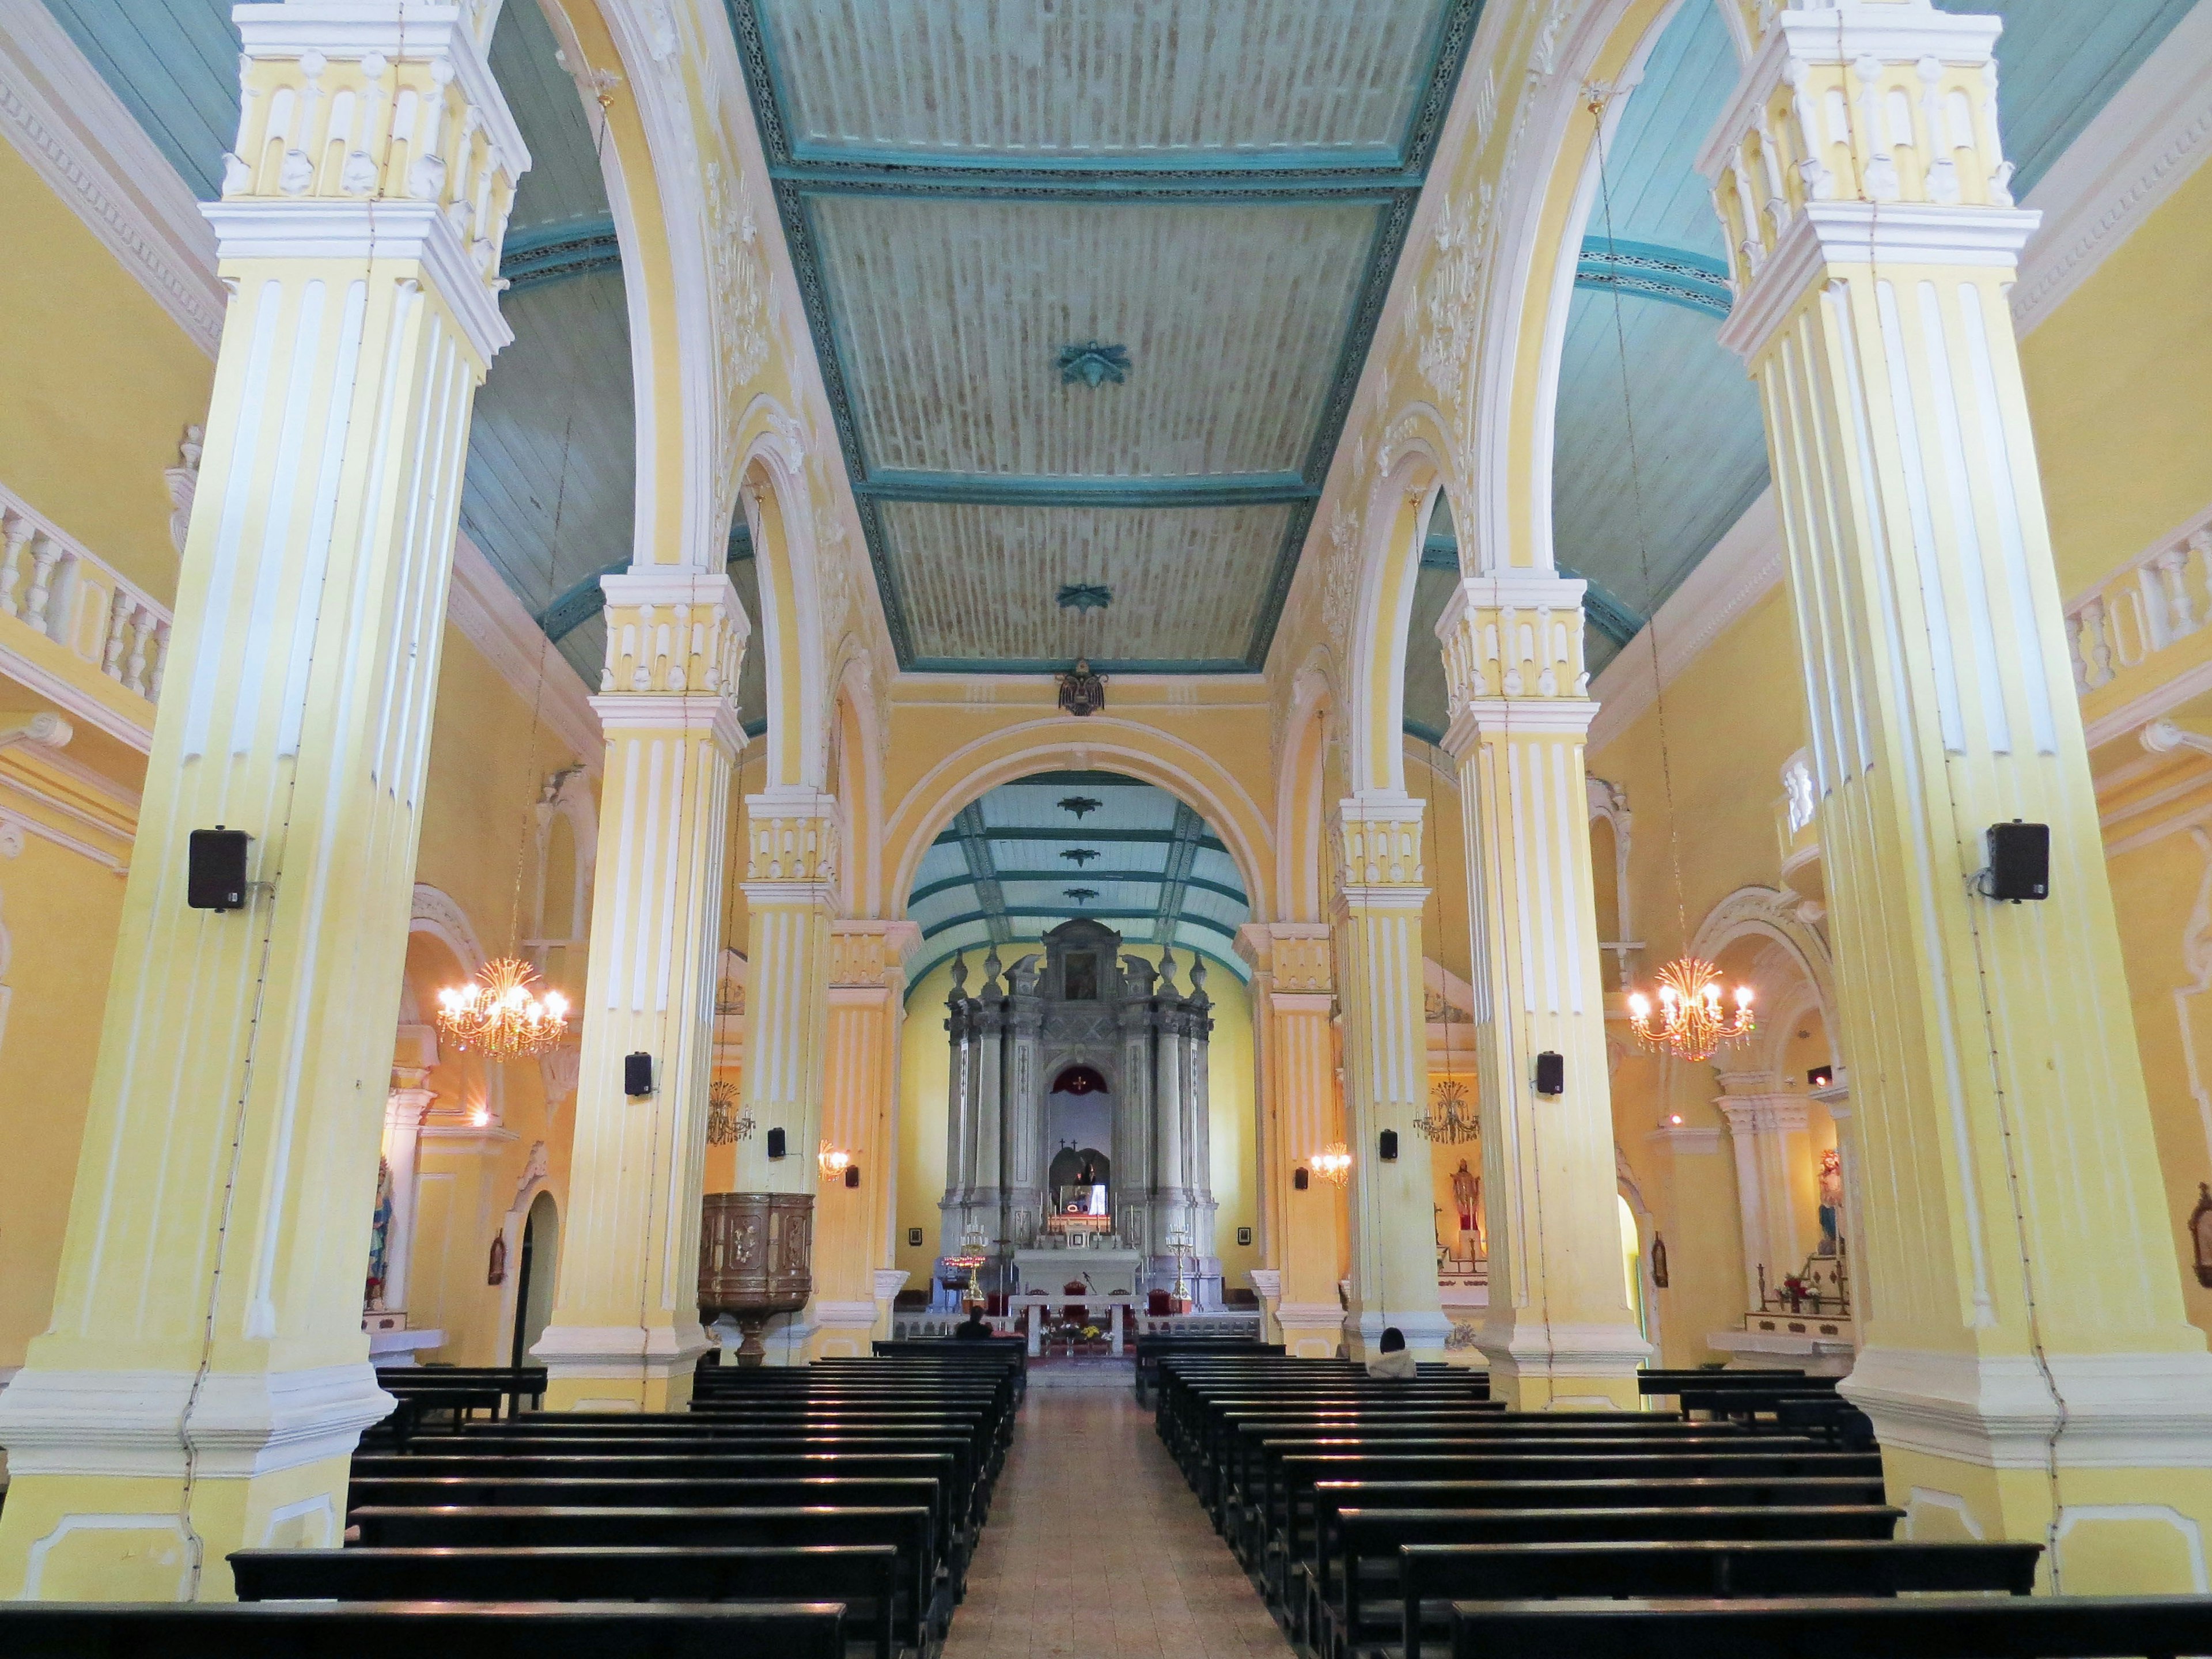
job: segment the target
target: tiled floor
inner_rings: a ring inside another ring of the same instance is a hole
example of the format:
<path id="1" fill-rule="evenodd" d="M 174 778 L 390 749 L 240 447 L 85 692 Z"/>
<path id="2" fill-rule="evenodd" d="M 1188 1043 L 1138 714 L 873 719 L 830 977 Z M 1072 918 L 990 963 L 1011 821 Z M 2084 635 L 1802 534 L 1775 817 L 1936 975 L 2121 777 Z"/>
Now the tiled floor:
<path id="1" fill-rule="evenodd" d="M 1247 1655 L 1283 1659 L 1293 1650 L 1154 1434 L 1152 1415 L 1126 1390 L 1031 1389 L 969 1575 L 966 1598 L 953 1616 L 945 1659 L 1013 1659 L 1017 1656 L 1092 1654 L 1122 1659 L 1246 1659 Z"/>

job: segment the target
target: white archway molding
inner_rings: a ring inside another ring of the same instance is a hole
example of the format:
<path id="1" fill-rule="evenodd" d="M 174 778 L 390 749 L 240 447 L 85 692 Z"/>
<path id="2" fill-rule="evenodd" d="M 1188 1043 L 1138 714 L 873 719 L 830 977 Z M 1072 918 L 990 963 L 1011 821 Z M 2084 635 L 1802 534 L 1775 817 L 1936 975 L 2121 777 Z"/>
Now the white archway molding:
<path id="1" fill-rule="evenodd" d="M 465 975 L 475 975 L 488 960 L 464 908 L 441 890 L 427 884 L 418 883 L 414 886 L 409 933 L 425 934 L 437 939 L 453 955 Z"/>
<path id="2" fill-rule="evenodd" d="M 580 765 L 555 774 L 534 809 L 534 844 L 537 878 L 530 944 L 537 946 L 582 945 L 587 941 L 592 883 L 596 864 L 599 820 L 597 805 L 586 769 Z M 546 936 L 552 830 L 556 819 L 568 825 L 573 852 L 568 901 L 569 935 L 557 939 Z"/>
<path id="3" fill-rule="evenodd" d="M 1691 953 L 1712 962 L 1730 945 L 1747 939 L 1763 939 L 1776 947 L 1790 971 L 1810 986 L 1832 1041 L 1840 1030 L 1835 1018 L 1833 967 L 1827 944 L 1815 928 L 1800 919 L 1796 912 L 1802 901 L 1775 888 L 1753 885 L 1738 889 L 1715 905 L 1700 924 L 1689 946 Z"/>
<path id="4" fill-rule="evenodd" d="M 875 694 L 872 659 L 854 647 L 844 654 L 835 683 L 838 688 L 831 742 L 839 763 L 826 767 L 827 787 L 839 795 L 846 831 L 840 871 L 842 908 L 847 918 L 877 917 L 882 914 L 885 730 Z"/>
<path id="5" fill-rule="evenodd" d="M 1341 706 L 1327 647 L 1317 647 L 1294 680 L 1288 708 L 1276 720 L 1277 791 L 1274 841 L 1278 890 L 1274 906 L 1279 920 L 1316 922 L 1322 920 L 1326 768 L 1332 720 Z"/>
<path id="6" fill-rule="evenodd" d="M 908 792 L 884 830 L 885 863 L 893 877 L 888 903 L 891 919 L 903 918 L 921 860 L 933 840 L 963 806 L 994 787 L 1036 772 L 1056 769 L 1097 769 L 1119 772 L 1165 789 L 1199 811 L 1229 849 L 1252 908 L 1253 921 L 1266 921 L 1274 885 L 1267 818 L 1243 785 L 1205 750 L 1152 727 L 1107 715 L 1091 715 L 1075 730 L 1065 716 L 1054 715 L 1010 726 L 969 742 L 937 763 Z"/>
<path id="7" fill-rule="evenodd" d="M 1402 795 L 1406 787 L 1402 751 L 1404 671 L 1412 609 L 1428 520 L 1449 472 L 1449 441 L 1433 407 L 1414 404 L 1390 428 L 1376 456 L 1376 477 L 1367 494 L 1362 520 L 1358 578 L 1353 602 L 1347 678 L 1347 785 L 1354 793 Z"/>
<path id="8" fill-rule="evenodd" d="M 759 648 L 765 652 L 767 787 L 823 788 L 828 750 L 827 719 L 831 689 L 825 672 L 818 576 L 820 566 L 812 498 L 806 482 L 804 428 L 789 412 L 763 394 L 747 410 L 746 424 L 760 426 L 740 462 L 741 499 L 754 545 L 761 612 Z"/>

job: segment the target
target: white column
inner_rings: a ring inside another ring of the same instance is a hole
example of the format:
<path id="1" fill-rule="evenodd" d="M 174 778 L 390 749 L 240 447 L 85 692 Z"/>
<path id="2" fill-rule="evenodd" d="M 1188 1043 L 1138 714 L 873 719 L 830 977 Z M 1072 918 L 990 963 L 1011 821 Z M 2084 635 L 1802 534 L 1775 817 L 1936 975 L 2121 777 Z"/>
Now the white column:
<path id="1" fill-rule="evenodd" d="M 419 1144 L 423 1120 L 435 1099 L 434 1092 L 420 1085 L 422 1073 L 414 1068 L 395 1068 L 385 1118 L 384 1158 L 392 1179 L 392 1212 L 387 1231 L 384 1301 L 386 1312 L 404 1312 L 409 1305 L 409 1275 L 419 1191 Z"/>
<path id="2" fill-rule="evenodd" d="M 1802 1263 L 1790 1192 L 1791 1160 L 1808 1157 L 1806 1100 L 1777 1090 L 1774 1074 L 1764 1073 L 1722 1073 L 1718 1078 L 1726 1091 L 1713 1103 L 1727 1121 L 1735 1158 L 1741 1215 L 1747 1308 L 1759 1307 L 1762 1267 L 1765 1286 L 1771 1293 Z"/>

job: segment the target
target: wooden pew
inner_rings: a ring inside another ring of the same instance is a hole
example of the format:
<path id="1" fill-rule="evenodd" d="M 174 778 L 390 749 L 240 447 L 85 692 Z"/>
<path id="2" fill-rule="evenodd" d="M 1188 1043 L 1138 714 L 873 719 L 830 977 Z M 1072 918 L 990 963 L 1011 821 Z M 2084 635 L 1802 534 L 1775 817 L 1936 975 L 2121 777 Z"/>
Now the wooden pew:
<path id="1" fill-rule="evenodd" d="M 835 1601 L 846 1606 L 848 1638 L 863 1638 L 878 1659 L 898 1659 L 894 1611 L 900 1585 L 897 1550 L 890 1545 L 761 1548 L 606 1547 L 558 1548 L 246 1550 L 228 1556 L 239 1600 L 250 1602 L 279 1600 L 553 1602 L 643 1601 Z"/>
<path id="2" fill-rule="evenodd" d="M 2212 1653 L 2212 1596 L 1987 1598 L 1940 1596 L 1901 1600 L 1820 1598 L 1796 1600 L 1455 1602 L 1450 1613 L 1453 1659 L 2081 1659 L 2127 1656 L 2160 1659 Z"/>
<path id="3" fill-rule="evenodd" d="M 1724 1598 L 1819 1595 L 1893 1596 L 1902 1593 L 1978 1592 L 2031 1595 L 2042 1546 L 2033 1542 L 1938 1542 L 1824 1539 L 1817 1540 L 1676 1540 L 1666 1542 L 1413 1544 L 1397 1549 L 1399 1601 L 1394 1620 L 1377 1627 L 1363 1620 L 1357 1598 L 1364 1589 L 1346 1561 L 1346 1644 L 1355 1646 L 1398 1638 L 1406 1659 L 1420 1659 L 1424 1640 L 1449 1645 L 1449 1602 L 1462 1600 L 1497 1601 L 1602 1595 Z"/>
<path id="4" fill-rule="evenodd" d="M 817 1545 L 891 1545 L 898 1553 L 901 1582 L 896 1612 L 897 1638 L 903 1645 L 921 1646 L 931 1632 L 942 1632 L 950 1618 L 950 1585 L 935 1578 L 931 1565 L 937 1554 L 932 1512 L 927 1507 L 766 1507 L 750 1508 L 574 1506 L 571 1505 L 426 1508 L 364 1505 L 348 1515 L 360 1547 L 450 1549 L 623 1547 L 787 1548 Z"/>
<path id="5" fill-rule="evenodd" d="M 474 1659 L 599 1659 L 617 1654 L 650 1654 L 653 1659 L 844 1659 L 843 1612 L 836 1603 L 515 1605 L 441 1602 L 351 1602 L 305 1607 L 284 1603 L 67 1603 L 33 1601 L 0 1604 L 0 1650 L 13 1659 L 391 1659 L 393 1654 L 452 1653 Z"/>
<path id="6" fill-rule="evenodd" d="M 1295 1607 L 1301 1589 L 1289 1570 L 1293 1560 L 1310 1564 L 1314 1589 L 1324 1602 L 1334 1598 L 1346 1549 L 1343 1514 L 1348 1510 L 1413 1512 L 1428 1509 L 1461 1517 L 1492 1510 L 1521 1515 L 1570 1517 L 1584 1512 L 1620 1510 L 1649 1514 L 1679 1509 L 1748 1513 L 1817 1512 L 1823 1519 L 1820 1530 L 1791 1529 L 1723 1533 L 1721 1537 L 1892 1537 L 1896 1511 L 1886 1505 L 1881 1479 L 1686 1477 L 1663 1480 L 1322 1482 L 1315 1487 L 1310 1543 L 1301 1534 L 1283 1556 L 1278 1598 L 1285 1607 Z M 1401 1519 L 1399 1541 L 1515 1541 L 1512 1533 L 1468 1536 L 1459 1531 L 1413 1537 Z M 1638 1538 L 1648 1534 L 1576 1530 L 1570 1522 L 1565 1533 L 1531 1531 L 1527 1542 L 1565 1537 Z"/>
<path id="7" fill-rule="evenodd" d="M 1395 1576 L 1370 1570 L 1369 1563 L 1395 1564 L 1404 1548 L 1416 1545 L 1523 1544 L 1856 1540 L 1887 1542 L 1904 1511 L 1896 1508 L 1863 1505 L 1643 1506 L 1509 1510 L 1394 1509 L 1339 1505 L 1323 1494 L 1333 1548 L 1328 1555 L 1299 1562 L 1285 1612 L 1300 1631 L 1318 1633 L 1330 1618 L 1349 1624 L 1366 1601 L 1397 1599 Z M 1362 1570 L 1362 1584 L 1355 1600 L 1347 1601 L 1342 1564 L 1348 1558 Z"/>
<path id="8" fill-rule="evenodd" d="M 544 1366 L 502 1367 L 473 1367 L 431 1364 L 409 1366 L 379 1366 L 375 1370 L 380 1385 L 422 1381 L 488 1384 L 500 1388 L 507 1400 L 509 1411 L 520 1411 L 526 1399 L 535 1407 L 541 1407 L 549 1373 Z"/>

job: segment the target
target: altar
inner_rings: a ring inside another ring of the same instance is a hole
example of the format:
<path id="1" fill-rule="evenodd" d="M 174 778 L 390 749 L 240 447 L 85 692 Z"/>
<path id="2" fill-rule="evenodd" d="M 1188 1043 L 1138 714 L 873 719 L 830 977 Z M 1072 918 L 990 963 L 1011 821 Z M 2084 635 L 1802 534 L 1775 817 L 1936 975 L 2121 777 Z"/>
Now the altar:
<path id="1" fill-rule="evenodd" d="M 1131 1298 L 1137 1296 L 1144 1258 L 1136 1249 L 1122 1248 L 1030 1248 L 1016 1249 L 1012 1256 L 1017 1275 L 1016 1294 L 1046 1293 L 1058 1297 L 1069 1285 L 1080 1284 L 1089 1298 L 1102 1302 L 1112 1297 Z"/>

